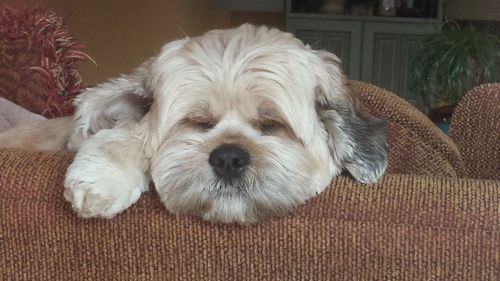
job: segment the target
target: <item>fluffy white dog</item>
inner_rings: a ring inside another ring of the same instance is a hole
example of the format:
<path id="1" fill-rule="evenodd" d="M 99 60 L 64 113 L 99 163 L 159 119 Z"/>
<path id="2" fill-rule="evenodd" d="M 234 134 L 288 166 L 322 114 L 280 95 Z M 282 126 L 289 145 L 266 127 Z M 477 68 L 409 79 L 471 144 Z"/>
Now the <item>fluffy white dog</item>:
<path id="1" fill-rule="evenodd" d="M 341 71 L 339 59 L 331 53 L 312 50 L 292 35 L 278 30 L 246 24 L 234 29 L 210 31 L 201 36 L 174 41 L 164 46 L 159 55 L 149 60 L 128 75 L 108 81 L 82 93 L 75 102 L 77 109 L 74 119 L 62 118 L 12 129 L 0 135 L 0 146 L 40 149 L 63 149 L 78 150 L 74 161 L 67 170 L 64 195 L 81 217 L 112 217 L 135 203 L 152 180 L 166 208 L 173 213 L 195 215 L 207 220 L 225 222 L 255 222 L 267 217 L 282 214 L 323 191 L 344 168 L 357 180 L 364 183 L 373 183 L 384 173 L 387 163 L 386 123 L 361 113 Z"/>

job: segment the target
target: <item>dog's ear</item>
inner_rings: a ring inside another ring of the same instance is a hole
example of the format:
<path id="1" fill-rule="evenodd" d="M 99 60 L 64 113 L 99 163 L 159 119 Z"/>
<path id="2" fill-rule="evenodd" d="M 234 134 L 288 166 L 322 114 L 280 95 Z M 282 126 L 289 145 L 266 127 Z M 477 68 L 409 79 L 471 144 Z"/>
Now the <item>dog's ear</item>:
<path id="1" fill-rule="evenodd" d="M 333 159 L 343 167 L 357 180 L 364 183 L 372 183 L 378 180 L 383 174 L 387 166 L 387 125 L 386 121 L 371 116 L 362 110 L 355 94 L 349 86 L 340 68 L 340 62 L 336 56 L 324 51 L 315 51 L 321 60 L 322 65 L 318 71 L 317 102 L 317 109 L 319 117 L 328 133 L 329 138 L 328 143 Z"/>
<path id="2" fill-rule="evenodd" d="M 131 74 L 108 80 L 108 81 L 86 90 L 75 98 L 74 103 L 76 107 L 75 118 L 75 122 L 78 130 L 86 137 L 95 133 L 102 129 L 113 128 L 122 122 L 133 121 L 139 121 L 146 114 L 152 102 L 152 98 L 150 82 L 150 67 L 153 59 L 150 59 L 137 68 L 133 70 Z"/>

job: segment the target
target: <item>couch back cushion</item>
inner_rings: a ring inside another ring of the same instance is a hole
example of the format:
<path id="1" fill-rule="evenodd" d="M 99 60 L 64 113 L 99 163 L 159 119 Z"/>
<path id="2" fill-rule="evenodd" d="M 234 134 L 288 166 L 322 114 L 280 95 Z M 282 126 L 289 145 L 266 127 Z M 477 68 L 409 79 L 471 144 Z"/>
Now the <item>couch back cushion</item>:
<path id="1" fill-rule="evenodd" d="M 388 173 L 416 174 L 425 175 L 452 176 L 464 176 L 464 166 L 458 149 L 451 139 L 436 126 L 423 114 L 413 106 L 401 98 L 388 91 L 367 83 L 356 81 L 349 81 L 354 93 L 359 95 L 363 106 L 372 114 L 378 117 L 386 119 L 389 123 L 389 158 Z"/>

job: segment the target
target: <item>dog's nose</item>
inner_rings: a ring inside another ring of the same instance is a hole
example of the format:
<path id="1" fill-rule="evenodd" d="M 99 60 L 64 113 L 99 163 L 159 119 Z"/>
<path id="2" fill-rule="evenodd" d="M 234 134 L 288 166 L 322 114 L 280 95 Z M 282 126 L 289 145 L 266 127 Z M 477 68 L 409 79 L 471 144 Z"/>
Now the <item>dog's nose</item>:
<path id="1" fill-rule="evenodd" d="M 213 168 L 217 175 L 226 178 L 235 178 L 240 177 L 242 173 L 250 161 L 250 157 L 247 151 L 236 145 L 230 144 L 225 144 L 220 146 L 211 152 L 209 156 L 209 163 Z"/>

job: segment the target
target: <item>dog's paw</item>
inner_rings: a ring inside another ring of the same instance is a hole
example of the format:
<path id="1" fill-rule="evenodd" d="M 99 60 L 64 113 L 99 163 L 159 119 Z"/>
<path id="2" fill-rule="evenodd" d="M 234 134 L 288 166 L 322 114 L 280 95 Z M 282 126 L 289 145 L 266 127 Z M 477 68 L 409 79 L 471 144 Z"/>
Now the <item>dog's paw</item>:
<path id="1" fill-rule="evenodd" d="M 78 213 L 79 216 L 86 218 L 94 217 L 111 218 L 129 207 L 137 201 L 143 191 L 140 188 L 124 189 L 123 186 L 119 187 L 105 186 L 96 182 L 87 182 L 76 179 L 67 178 L 65 182 L 65 189 L 64 196 L 67 201 L 71 203 L 74 211 Z"/>
<path id="2" fill-rule="evenodd" d="M 64 183 L 65 188 L 64 197 L 71 203 L 74 210 L 82 217 L 99 217 L 110 218 L 123 211 L 137 201 L 141 194 L 148 188 L 149 178 L 145 173 L 147 169 L 147 162 L 143 157 L 137 140 L 129 136 L 129 132 L 125 129 L 116 129 L 108 130 L 100 130 L 96 135 L 84 141 L 81 148 L 76 155 L 72 164 L 68 167 Z"/>

